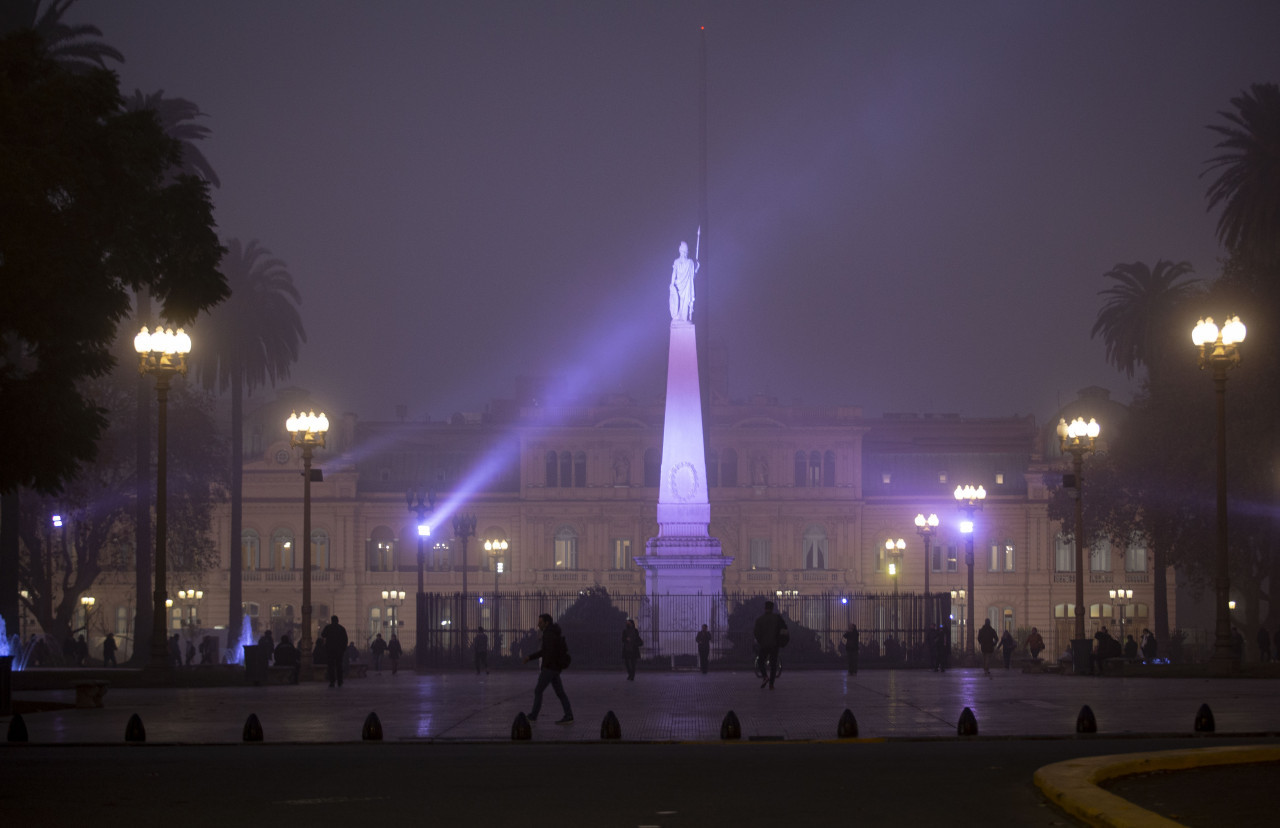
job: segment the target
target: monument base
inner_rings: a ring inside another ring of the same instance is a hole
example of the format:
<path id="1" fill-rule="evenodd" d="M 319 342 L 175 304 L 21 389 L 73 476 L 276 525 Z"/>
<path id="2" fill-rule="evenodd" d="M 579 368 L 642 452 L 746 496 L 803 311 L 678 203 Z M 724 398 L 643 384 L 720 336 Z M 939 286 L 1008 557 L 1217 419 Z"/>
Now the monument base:
<path id="1" fill-rule="evenodd" d="M 645 573 L 649 611 L 641 620 L 652 655 L 691 655 L 697 652 L 695 637 L 705 623 L 717 641 L 727 629 L 727 612 L 723 591 L 723 571 L 735 560 L 722 554 L 720 540 L 709 537 L 666 537 L 650 538 L 646 544 L 646 555 L 636 557 L 635 562 Z"/>

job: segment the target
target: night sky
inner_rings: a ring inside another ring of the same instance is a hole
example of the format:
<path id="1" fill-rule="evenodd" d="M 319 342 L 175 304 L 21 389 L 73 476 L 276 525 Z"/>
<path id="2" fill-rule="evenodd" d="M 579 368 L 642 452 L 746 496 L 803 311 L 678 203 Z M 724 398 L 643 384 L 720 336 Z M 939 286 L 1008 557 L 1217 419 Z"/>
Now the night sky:
<path id="1" fill-rule="evenodd" d="M 288 383 L 308 389 L 328 412 L 391 420 L 399 403 L 413 420 L 481 409 L 490 398 L 511 396 L 517 375 L 560 375 L 570 391 L 622 391 L 651 402 L 664 392 L 670 263 L 698 226 L 699 26 L 707 29 L 709 211 L 706 268 L 711 337 L 727 345 L 731 397 L 767 393 L 784 402 L 861 405 L 868 415 L 899 411 L 1049 417 L 1082 387 L 1101 384 L 1126 403 L 1137 386 L 1105 363 L 1103 344 L 1089 337 L 1107 270 L 1120 261 L 1189 260 L 1202 278 L 1217 275 L 1221 253 L 1204 196 L 1220 110 L 1252 82 L 1280 82 L 1280 2 L 616 2 L 337 2 L 333 0 L 81 0 L 66 20 L 96 25 L 127 60 L 119 69 L 123 93 L 163 91 L 198 103 L 213 134 L 202 146 L 223 182 L 213 194 L 221 237 L 258 240 L 286 263 L 300 291 L 308 341 Z"/>

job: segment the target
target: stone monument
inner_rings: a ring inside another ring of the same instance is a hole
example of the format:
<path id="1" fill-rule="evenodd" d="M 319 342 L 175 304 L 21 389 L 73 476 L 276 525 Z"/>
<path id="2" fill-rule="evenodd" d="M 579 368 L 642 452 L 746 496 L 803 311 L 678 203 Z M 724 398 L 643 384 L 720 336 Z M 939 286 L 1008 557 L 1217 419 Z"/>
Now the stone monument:
<path id="1" fill-rule="evenodd" d="M 689 259 L 687 244 L 681 241 L 679 258 L 674 261 L 669 300 L 671 318 L 666 400 L 657 510 L 658 536 L 647 540 L 644 555 L 634 558 L 646 576 L 646 592 L 650 600 L 649 637 L 655 655 L 683 655 L 696 653 L 695 635 L 704 623 L 723 634 L 726 624 L 722 573 L 734 560 L 723 555 L 719 539 L 709 536 L 710 508 L 708 494 L 695 326 L 691 321 L 698 261 Z"/>

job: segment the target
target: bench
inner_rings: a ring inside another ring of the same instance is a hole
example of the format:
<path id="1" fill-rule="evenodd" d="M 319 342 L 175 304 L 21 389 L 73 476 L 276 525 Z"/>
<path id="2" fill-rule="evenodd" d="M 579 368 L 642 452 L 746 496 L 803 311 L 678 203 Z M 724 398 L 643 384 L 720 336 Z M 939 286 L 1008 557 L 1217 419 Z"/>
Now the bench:
<path id="1" fill-rule="evenodd" d="M 104 697 L 110 683 L 106 680 L 83 680 L 72 682 L 76 692 L 75 708 L 104 708 Z"/>

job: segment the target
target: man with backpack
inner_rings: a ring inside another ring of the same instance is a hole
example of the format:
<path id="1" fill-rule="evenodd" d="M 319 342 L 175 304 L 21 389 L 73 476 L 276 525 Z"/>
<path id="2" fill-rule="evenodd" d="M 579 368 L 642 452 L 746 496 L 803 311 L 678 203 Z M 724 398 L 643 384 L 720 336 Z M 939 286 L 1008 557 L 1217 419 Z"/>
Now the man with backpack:
<path id="1" fill-rule="evenodd" d="M 538 627 L 542 634 L 541 646 L 539 650 L 523 658 L 523 663 L 527 663 L 532 659 L 541 658 L 541 667 L 534 693 L 534 704 L 527 718 L 530 723 L 536 722 L 542 705 L 543 693 L 549 684 L 552 688 L 563 707 L 563 717 L 556 724 L 568 725 L 574 721 L 569 699 L 564 691 L 560 676 L 562 670 L 569 666 L 570 660 L 565 640 L 559 625 L 555 624 L 549 614 L 544 613 L 539 616 Z"/>

